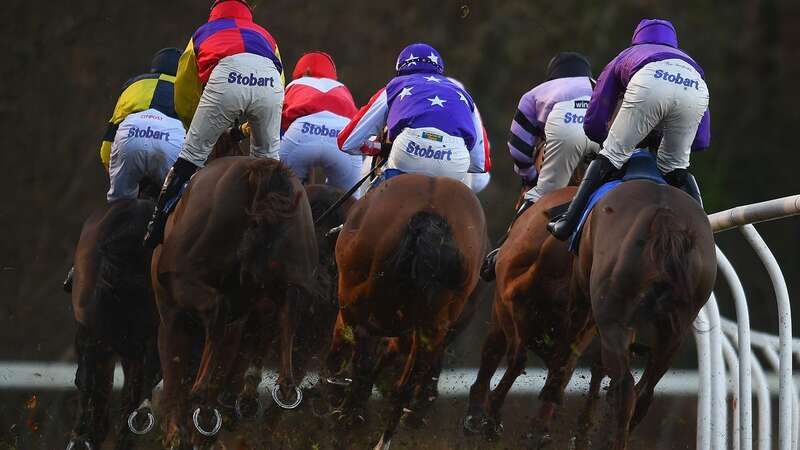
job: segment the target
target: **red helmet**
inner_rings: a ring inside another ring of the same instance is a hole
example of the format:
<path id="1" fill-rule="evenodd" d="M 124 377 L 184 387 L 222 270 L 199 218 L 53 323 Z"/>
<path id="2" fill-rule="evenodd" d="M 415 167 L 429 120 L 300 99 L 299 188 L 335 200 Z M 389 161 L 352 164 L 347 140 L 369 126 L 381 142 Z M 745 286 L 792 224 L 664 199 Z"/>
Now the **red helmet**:
<path id="1" fill-rule="evenodd" d="M 337 79 L 335 63 L 330 55 L 321 51 L 314 51 L 303 54 L 296 64 L 292 76 L 294 80 L 306 76 L 321 78 Z"/>

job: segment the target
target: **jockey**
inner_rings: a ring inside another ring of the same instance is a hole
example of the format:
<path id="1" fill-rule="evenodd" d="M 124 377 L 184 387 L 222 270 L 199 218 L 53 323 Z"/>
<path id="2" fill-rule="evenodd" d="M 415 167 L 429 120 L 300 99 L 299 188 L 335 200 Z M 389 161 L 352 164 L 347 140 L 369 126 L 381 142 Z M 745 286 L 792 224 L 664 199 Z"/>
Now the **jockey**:
<path id="1" fill-rule="evenodd" d="M 369 138 L 378 135 L 384 128 L 388 127 L 388 138 L 392 145 L 384 175 L 387 179 L 403 173 L 417 173 L 433 176 L 447 176 L 467 183 L 467 173 L 483 173 L 489 170 L 490 163 L 484 143 L 482 122 L 472 99 L 467 92 L 443 76 L 444 63 L 439 53 L 428 44 L 418 43 L 407 46 L 399 55 L 396 65 L 397 76 L 373 96 L 367 105 L 362 108 L 338 136 L 339 147 L 346 153 L 375 155 L 379 152 L 366 144 Z"/>
<path id="2" fill-rule="evenodd" d="M 357 109 L 349 89 L 337 80 L 336 68 L 333 59 L 326 53 L 315 51 L 304 54 L 298 61 L 292 74 L 293 80 L 286 88 L 281 125 L 282 137 L 280 151 L 280 158 L 300 179 L 305 180 L 313 167 L 318 165 L 323 168 L 329 184 L 337 188 L 346 190 L 355 185 L 360 177 L 362 157 L 357 155 L 350 155 L 340 152 L 336 140 L 339 133 L 356 113 Z"/>
<path id="3" fill-rule="evenodd" d="M 477 194 L 484 190 L 488 185 L 491 179 L 491 175 L 488 171 L 481 173 L 475 173 L 471 172 L 467 174 L 467 184 L 474 193 Z M 483 139 L 484 152 L 486 156 L 487 161 L 490 161 L 490 157 L 491 147 L 485 127 L 482 123 L 482 119 L 478 107 L 477 103 L 475 103 L 475 112 L 481 121 L 481 131 Z M 463 90 L 466 90 L 463 84 L 458 80 L 452 77 L 447 78 Z"/>
<path id="4" fill-rule="evenodd" d="M 154 184 L 162 183 L 170 166 L 175 162 L 184 138 L 184 129 L 175 112 L 173 96 L 175 75 L 181 52 L 176 48 L 165 48 L 158 51 L 153 58 L 149 73 L 136 76 L 126 82 L 109 121 L 100 150 L 100 157 L 104 167 L 109 174 L 110 186 L 106 196 L 109 203 L 121 199 L 135 199 L 139 193 L 139 184 L 143 178 L 149 177 Z M 63 283 L 65 292 L 71 292 L 74 270 L 72 266 Z"/>
<path id="5" fill-rule="evenodd" d="M 514 222 L 523 212 L 547 193 L 567 186 L 574 171 L 585 155 L 599 150 L 599 146 L 587 138 L 583 129 L 584 116 L 592 93 L 592 83 L 590 63 L 584 55 L 572 52 L 560 52 L 551 59 L 546 70 L 547 81 L 538 85 L 523 95 L 511 125 L 508 147 L 513 160 L 515 172 L 521 176 L 525 184 L 534 186 L 524 195 L 524 200 L 500 242 L 504 242 Z M 499 247 L 487 255 L 481 274 L 488 281 L 494 280 L 494 266 Z M 534 166 L 538 151 L 544 151 L 544 157 L 539 174 Z"/>
<path id="6" fill-rule="evenodd" d="M 284 78 L 278 47 L 272 36 L 263 28 L 253 22 L 251 8 L 245 0 L 215 0 L 207 23 L 198 28 L 190 40 L 180 60 L 175 86 L 175 106 L 179 117 L 188 129 L 180 155 L 166 178 L 145 238 L 145 245 L 152 249 L 161 242 L 167 213 L 165 206 L 174 203 L 182 188 L 199 167 L 203 166 L 220 135 L 240 118 L 249 122 L 251 133 L 251 155 L 279 159 L 280 129 L 280 116 L 284 94 Z"/>
<path id="7" fill-rule="evenodd" d="M 108 173 L 113 145 L 117 136 L 120 125 L 130 114 L 142 112 L 148 110 L 154 110 L 154 114 L 159 114 L 174 119 L 178 118 L 174 106 L 174 84 L 180 52 L 178 48 L 165 48 L 158 51 L 153 57 L 150 72 L 132 78 L 125 83 L 123 90 L 116 103 L 112 116 L 107 125 L 106 131 L 100 149 L 100 158 L 105 169 Z M 153 180 L 159 183 L 163 182 L 163 177 L 159 180 Z"/>
<path id="8" fill-rule="evenodd" d="M 584 122 L 584 129 L 589 139 L 602 144 L 599 157 L 590 164 L 583 180 L 567 212 L 549 223 L 547 229 L 559 239 L 566 240 L 574 230 L 581 214 L 591 195 L 609 175 L 626 163 L 636 147 L 653 131 L 660 132 L 662 137 L 657 157 L 659 168 L 668 183 L 683 190 L 702 204 L 696 181 L 688 170 L 691 151 L 708 148 L 710 143 L 709 93 L 701 67 L 689 56 L 679 48 L 675 28 L 668 20 L 646 19 L 640 22 L 633 34 L 631 46 L 623 51 L 605 67 L 592 94 Z"/>
<path id="9" fill-rule="evenodd" d="M 508 145 L 510 153 L 515 162 L 514 168 L 526 184 L 534 186 L 525 194 L 525 209 L 540 199 L 544 194 L 565 187 L 582 158 L 588 153 L 599 151 L 599 146 L 587 138 L 583 130 L 584 117 L 592 92 L 591 68 L 588 59 L 579 53 L 561 52 L 551 59 L 546 70 L 547 81 L 538 85 L 522 96 L 511 127 Z M 539 174 L 534 165 L 537 150 L 545 152 Z"/>

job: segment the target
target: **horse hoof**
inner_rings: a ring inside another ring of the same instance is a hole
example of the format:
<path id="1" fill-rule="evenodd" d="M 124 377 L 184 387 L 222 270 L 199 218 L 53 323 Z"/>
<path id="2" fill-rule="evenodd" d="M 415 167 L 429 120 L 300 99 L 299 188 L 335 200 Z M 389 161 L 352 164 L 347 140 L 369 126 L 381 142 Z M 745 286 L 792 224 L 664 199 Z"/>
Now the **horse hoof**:
<path id="1" fill-rule="evenodd" d="M 281 408 L 289 410 L 297 408 L 301 404 L 303 397 L 302 391 L 298 387 L 294 387 L 296 398 L 293 402 L 289 403 L 284 401 L 281 397 L 280 387 L 279 385 L 275 385 L 272 390 L 272 397 L 276 404 Z"/>
<path id="2" fill-rule="evenodd" d="M 356 428 L 366 424 L 367 420 L 366 421 L 365 415 L 359 412 L 353 411 L 346 412 L 340 409 L 332 411 L 332 414 L 340 426 L 347 429 Z"/>
<path id="3" fill-rule="evenodd" d="M 343 387 L 347 387 L 351 385 L 353 381 L 351 378 L 341 377 L 329 377 L 325 379 L 325 383 L 330 385 Z"/>
<path id="4" fill-rule="evenodd" d="M 462 428 L 465 435 L 470 436 L 481 434 L 482 428 L 483 419 L 481 416 L 471 415 L 467 415 L 464 419 Z"/>
<path id="5" fill-rule="evenodd" d="M 221 414 L 217 408 L 212 409 L 214 416 L 214 422 L 210 431 L 203 428 L 200 423 L 200 418 L 201 408 L 197 407 L 194 411 L 192 416 L 192 420 L 196 430 L 202 435 L 206 437 L 212 437 L 216 435 L 221 429 L 223 420 Z"/>
<path id="6" fill-rule="evenodd" d="M 545 432 L 530 432 L 525 434 L 523 438 L 524 440 L 529 442 L 529 448 L 540 450 L 549 447 L 553 441 L 552 437 L 549 433 Z"/>
<path id="7" fill-rule="evenodd" d="M 84 439 L 71 439 L 68 443 L 65 450 L 93 450 L 93 446 L 88 440 Z M 82 448 L 81 446 L 82 443 Z"/>
<path id="8" fill-rule="evenodd" d="M 427 419 L 420 413 L 416 411 L 406 409 L 402 418 L 403 423 L 407 426 L 413 429 L 421 429 L 427 425 Z"/>
<path id="9" fill-rule="evenodd" d="M 140 407 L 132 412 L 128 417 L 127 424 L 129 429 L 133 434 L 141 436 L 141 435 L 145 435 L 151 431 L 155 424 L 155 418 L 152 410 L 148 407 Z M 146 415 L 146 422 L 142 428 L 138 428 L 136 424 L 137 423 L 136 418 L 140 415 Z"/>
<path id="10" fill-rule="evenodd" d="M 234 404 L 234 408 L 237 418 L 242 419 L 252 419 L 256 417 L 261 406 L 259 399 L 255 396 L 249 396 L 245 397 L 241 397 L 237 398 Z"/>
<path id="11" fill-rule="evenodd" d="M 495 441 L 499 438 L 503 431 L 504 427 L 501 421 L 493 419 L 488 418 L 484 418 L 481 424 L 481 430 L 486 440 L 490 442 Z"/>

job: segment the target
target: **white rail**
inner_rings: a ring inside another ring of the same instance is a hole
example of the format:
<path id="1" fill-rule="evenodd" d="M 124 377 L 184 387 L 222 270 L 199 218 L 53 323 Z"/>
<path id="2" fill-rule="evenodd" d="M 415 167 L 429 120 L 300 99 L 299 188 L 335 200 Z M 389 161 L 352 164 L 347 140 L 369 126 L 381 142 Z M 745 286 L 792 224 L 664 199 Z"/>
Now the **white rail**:
<path id="1" fill-rule="evenodd" d="M 697 342 L 701 385 L 698 398 L 697 448 L 727 449 L 727 419 L 725 415 L 725 364 L 717 351 L 721 352 L 731 371 L 739 371 L 731 380 L 737 393 L 733 395 L 733 449 L 752 450 L 753 444 L 752 417 L 752 390 L 755 384 L 759 412 L 758 435 L 758 450 L 769 450 L 772 444 L 772 423 L 770 397 L 771 388 L 760 362 L 752 354 L 752 347 L 760 349 L 769 364 L 778 374 L 778 450 L 797 449 L 800 435 L 800 403 L 797 386 L 792 375 L 792 354 L 800 361 L 800 340 L 791 338 L 791 309 L 787 287 L 778 262 L 752 224 L 800 214 L 800 194 L 764 202 L 735 208 L 710 215 L 708 219 L 715 233 L 737 227 L 763 264 L 772 282 L 778 309 L 779 336 L 751 331 L 750 326 L 747 299 L 743 286 L 733 266 L 718 247 L 717 254 L 718 268 L 733 293 L 737 322 L 721 318 L 713 295 L 695 322 L 695 337 Z M 722 412 L 716 410 L 722 405 Z"/>

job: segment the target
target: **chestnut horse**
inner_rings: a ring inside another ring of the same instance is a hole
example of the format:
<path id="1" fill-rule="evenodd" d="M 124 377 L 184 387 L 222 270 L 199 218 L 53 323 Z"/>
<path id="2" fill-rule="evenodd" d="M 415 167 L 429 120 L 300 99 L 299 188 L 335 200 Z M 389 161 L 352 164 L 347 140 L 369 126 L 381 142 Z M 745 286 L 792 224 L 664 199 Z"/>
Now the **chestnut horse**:
<path id="1" fill-rule="evenodd" d="M 295 383 L 292 370 L 292 345 L 297 319 L 312 294 L 317 255 L 311 212 L 303 187 L 285 166 L 274 160 L 245 157 L 230 157 L 212 162 L 194 176 L 167 223 L 164 243 L 153 254 L 152 275 L 161 322 L 159 330 L 159 349 L 164 377 L 165 442 L 169 446 L 183 448 L 208 444 L 220 429 L 222 420 L 218 408 L 220 390 L 236 361 L 245 329 L 255 327 L 261 331 L 258 342 L 265 346 L 278 336 L 280 344 L 280 371 L 273 399 L 296 397 L 299 403 L 301 393 Z M 196 377 L 189 366 L 198 331 L 204 347 Z M 195 425 L 190 439 L 186 431 L 189 424 Z"/>
<path id="2" fill-rule="evenodd" d="M 572 197 L 575 188 L 566 188 L 544 197 L 525 213 L 500 252 L 497 263 L 498 287 L 491 329 L 484 348 L 480 373 L 471 390 L 470 408 L 464 427 L 474 431 L 479 418 L 490 430 L 499 418 L 499 409 L 514 379 L 523 371 L 527 348 L 533 348 L 548 364 L 548 378 L 541 396 L 543 403 L 532 425 L 533 444 L 540 447 L 549 443 L 550 423 L 577 360 L 596 332 L 600 335 L 602 367 L 593 368 L 589 399 L 583 418 L 589 420 L 603 374 L 611 377 L 611 386 L 607 396 L 610 412 L 606 417 L 612 430 L 603 430 L 612 449 L 625 449 L 630 429 L 644 418 L 653 396 L 654 388 L 666 371 L 691 323 L 710 295 L 716 272 L 713 236 L 704 211 L 693 199 L 675 188 L 642 180 L 633 180 L 618 186 L 597 203 L 587 219 L 578 256 L 569 254 L 565 243 L 556 240 L 545 231 L 548 209 Z M 630 357 L 633 341 L 638 334 L 640 342 L 635 346 L 648 356 L 645 370 L 638 384 L 634 385 L 630 369 Z M 497 388 L 487 397 L 488 383 L 505 351 L 509 359 L 509 367 Z M 587 443 L 585 426 L 580 426 L 577 447 L 584 448 Z"/>
<path id="3" fill-rule="evenodd" d="M 352 367 L 353 380 L 342 407 L 342 420 L 352 423 L 361 419 L 380 363 L 373 360 L 382 337 L 409 335 L 410 347 L 404 368 L 394 385 L 392 406 L 384 431 L 376 448 L 387 449 L 415 386 L 421 386 L 440 363 L 447 335 L 459 318 L 466 302 L 477 284 L 480 265 L 488 247 L 485 219 L 480 203 L 467 186 L 450 178 L 405 174 L 383 182 L 353 206 L 337 241 L 336 258 L 339 271 L 339 292 L 340 311 L 327 365 L 329 373 L 337 373 L 345 365 L 342 341 L 352 340 L 354 348 Z"/>

